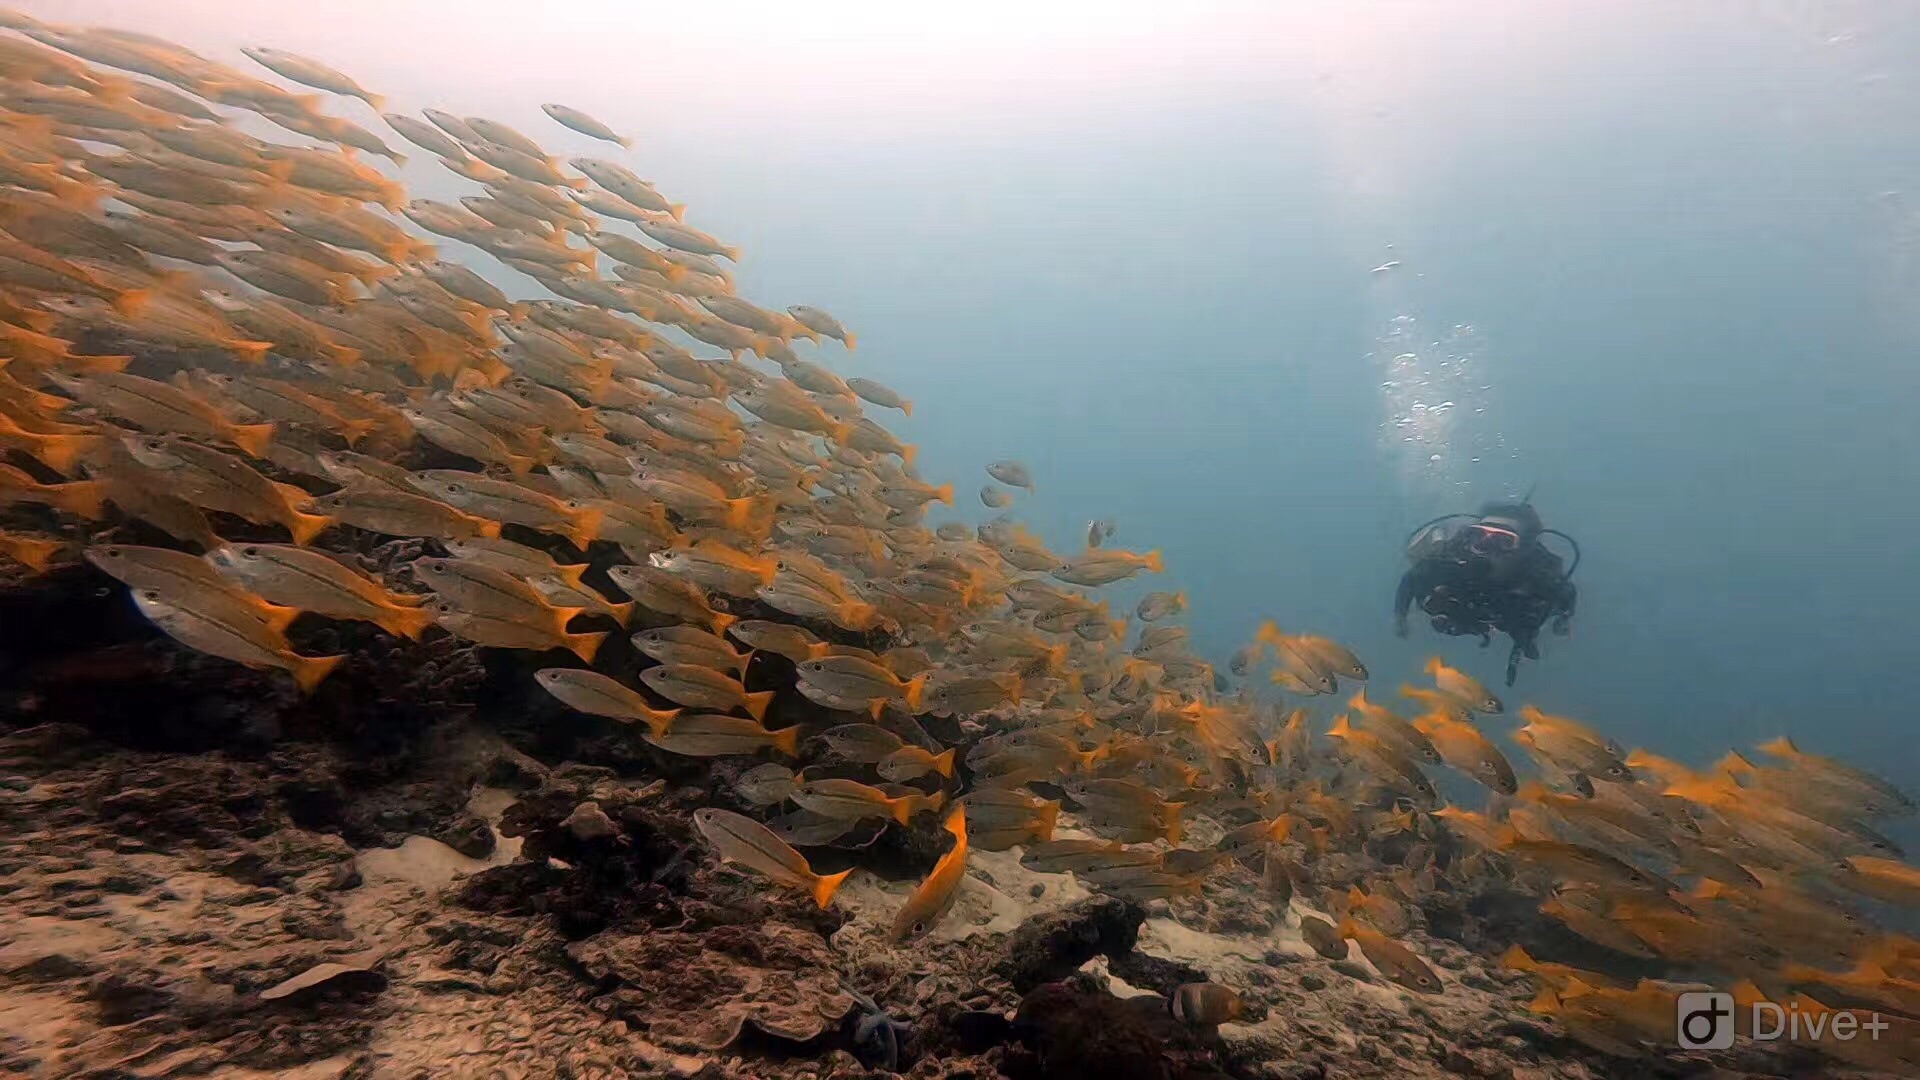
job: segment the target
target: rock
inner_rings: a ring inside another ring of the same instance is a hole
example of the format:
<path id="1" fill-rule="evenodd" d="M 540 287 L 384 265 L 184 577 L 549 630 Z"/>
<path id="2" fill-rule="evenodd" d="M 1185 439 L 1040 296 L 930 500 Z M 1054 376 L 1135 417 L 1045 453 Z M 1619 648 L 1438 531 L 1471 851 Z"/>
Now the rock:
<path id="1" fill-rule="evenodd" d="M 352 862 L 344 862 L 335 867 L 324 887 L 329 891 L 346 891 L 361 887 L 364 879 L 357 865 Z"/>
<path id="2" fill-rule="evenodd" d="M 1138 906 L 1110 896 L 1095 896 L 1056 911 L 1037 915 L 1023 922 L 1005 941 L 1000 959 L 994 965 L 995 972 L 1009 981 L 1015 990 L 1024 993 L 1040 985 L 1064 979 L 1096 956 L 1121 957 L 1133 953 L 1146 912 Z"/>
<path id="3" fill-rule="evenodd" d="M 1038 1074 L 1008 1071 L 1014 1075 L 1041 1075 L 1049 1080 L 1196 1079 L 1223 1075 L 1210 1068 L 1181 1067 L 1179 1050 L 1189 1048 L 1191 1035 L 1178 1027 L 1166 1014 L 1159 999 L 1150 996 L 1124 1001 L 1104 992 L 1083 989 L 1059 981 L 1038 987 L 1024 999 L 1013 1023 L 1022 1045 L 1037 1058 Z"/>
<path id="4" fill-rule="evenodd" d="M 1316 991 L 1324 989 L 1326 985 L 1325 980 L 1313 972 L 1302 973 L 1297 982 L 1303 990 Z"/>
<path id="5" fill-rule="evenodd" d="M 1334 961 L 1330 966 L 1335 971 L 1361 982 L 1372 983 L 1376 982 L 1373 972 L 1365 966 L 1350 960 Z"/>
<path id="6" fill-rule="evenodd" d="M 299 974 L 260 992 L 260 1000 L 273 1001 L 287 999 L 310 992 L 316 997 L 321 991 L 351 994 L 360 992 L 384 990 L 388 981 L 386 976 L 365 965 L 328 962 L 311 966 Z"/>
<path id="7" fill-rule="evenodd" d="M 1110 957 L 1108 966 L 1111 973 L 1131 985 L 1165 996 L 1171 995 L 1175 988 L 1186 983 L 1199 983 L 1211 981 L 1207 972 L 1177 961 L 1134 951 L 1117 957 Z"/>
<path id="8" fill-rule="evenodd" d="M 484 859 L 493 854 L 497 841 L 493 829 L 485 822 L 471 815 L 464 815 L 448 828 L 434 833 L 432 836 L 461 854 L 473 859 Z"/>
<path id="9" fill-rule="evenodd" d="M 597 802 L 589 801 L 578 804 L 561 825 L 580 842 L 589 842 L 619 835 L 620 830 L 601 808 Z"/>
<path id="10" fill-rule="evenodd" d="M 841 990 L 833 953 L 819 935 L 778 921 L 739 926 L 720 926 L 701 932 L 659 932 L 628 934 L 610 930 L 567 946 L 566 954 L 595 978 L 614 981 L 616 987 L 596 1000 L 596 1006 L 646 1030 L 650 1039 L 668 1047 L 713 1051 L 732 1045 L 748 1022 L 763 1033 L 792 1042 L 807 1042 L 841 1021 L 854 1007 L 854 998 Z"/>
<path id="11" fill-rule="evenodd" d="M 484 980 L 465 973 L 435 969 L 429 969 L 411 979 L 409 984 L 431 993 L 467 992 L 481 994 L 491 993 Z"/>

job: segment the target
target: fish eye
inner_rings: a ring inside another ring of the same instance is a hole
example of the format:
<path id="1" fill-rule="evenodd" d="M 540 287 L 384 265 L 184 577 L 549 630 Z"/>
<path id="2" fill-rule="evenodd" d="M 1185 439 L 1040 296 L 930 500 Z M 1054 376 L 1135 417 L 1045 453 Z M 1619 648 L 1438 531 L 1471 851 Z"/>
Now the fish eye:
<path id="1" fill-rule="evenodd" d="M 258 548 L 253 546 L 249 546 L 242 549 L 242 554 L 247 557 L 254 558 L 259 557 L 260 553 Z"/>

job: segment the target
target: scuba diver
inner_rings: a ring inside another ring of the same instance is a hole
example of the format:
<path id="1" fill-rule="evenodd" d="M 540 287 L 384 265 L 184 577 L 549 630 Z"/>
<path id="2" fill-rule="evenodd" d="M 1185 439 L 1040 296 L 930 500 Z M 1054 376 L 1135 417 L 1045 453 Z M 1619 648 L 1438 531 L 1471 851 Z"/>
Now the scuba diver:
<path id="1" fill-rule="evenodd" d="M 1410 534 L 1406 553 L 1412 564 L 1400 580 L 1395 601 L 1395 633 L 1405 637 L 1409 609 L 1416 601 L 1436 631 L 1450 635 L 1478 635 L 1484 648 L 1496 631 L 1509 634 L 1512 644 L 1506 670 L 1506 685 L 1513 686 L 1521 658 L 1538 659 L 1537 633 L 1549 620 L 1554 634 L 1566 636 L 1578 594 L 1570 578 L 1580 559 L 1579 544 L 1564 533 L 1544 527 L 1529 498 L 1516 502 L 1489 503 L 1477 514 L 1451 513 L 1424 523 Z M 1550 533 L 1572 545 L 1573 565 L 1567 565 L 1540 541 Z M 1472 519 L 1462 527 L 1457 520 Z"/>

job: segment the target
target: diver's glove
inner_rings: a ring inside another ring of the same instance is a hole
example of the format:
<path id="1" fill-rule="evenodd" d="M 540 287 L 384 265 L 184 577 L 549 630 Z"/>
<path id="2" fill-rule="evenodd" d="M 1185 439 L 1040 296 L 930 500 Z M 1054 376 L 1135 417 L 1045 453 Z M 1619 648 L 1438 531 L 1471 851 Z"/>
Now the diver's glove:
<path id="1" fill-rule="evenodd" d="M 1552 633 L 1558 636 L 1568 636 L 1570 631 L 1569 622 L 1569 617 L 1565 615 L 1560 615 L 1553 620 L 1550 628 Z"/>

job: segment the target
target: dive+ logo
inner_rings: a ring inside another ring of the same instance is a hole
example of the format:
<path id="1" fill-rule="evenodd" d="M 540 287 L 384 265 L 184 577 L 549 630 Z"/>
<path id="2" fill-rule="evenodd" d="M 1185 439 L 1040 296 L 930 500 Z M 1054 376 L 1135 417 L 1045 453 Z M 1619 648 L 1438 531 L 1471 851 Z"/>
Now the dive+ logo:
<path id="1" fill-rule="evenodd" d="M 1878 1012 L 1864 1013 L 1852 1010 L 1802 1010 L 1795 999 L 1781 1004 L 1760 999 L 1751 1002 L 1744 1032 L 1756 1041 L 1849 1042 L 1865 1033 L 1868 1041 L 1876 1041 L 1890 1027 Z M 1676 995 L 1676 1041 L 1680 1048 L 1690 1050 L 1723 1050 L 1732 1047 L 1736 1034 L 1736 1002 L 1733 994 L 1718 992 L 1692 992 Z"/>

